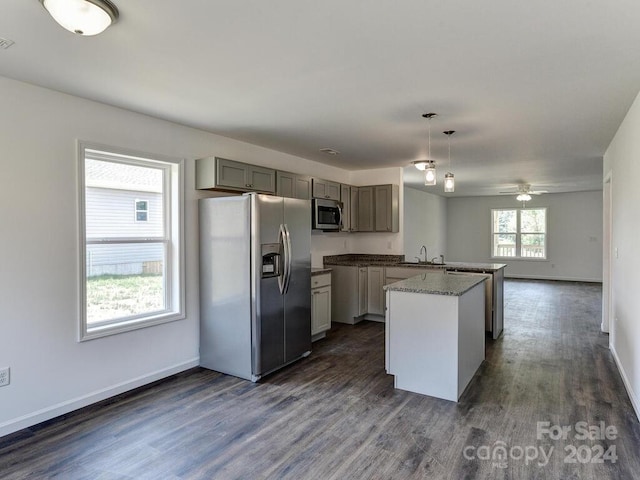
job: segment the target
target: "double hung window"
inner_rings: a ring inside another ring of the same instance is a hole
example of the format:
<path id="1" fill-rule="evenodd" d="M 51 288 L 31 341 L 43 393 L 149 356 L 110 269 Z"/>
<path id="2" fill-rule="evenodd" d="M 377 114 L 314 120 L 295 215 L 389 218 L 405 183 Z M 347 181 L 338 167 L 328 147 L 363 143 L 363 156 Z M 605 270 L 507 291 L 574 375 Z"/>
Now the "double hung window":
<path id="1" fill-rule="evenodd" d="M 546 259 L 547 255 L 547 208 L 523 208 L 521 209 L 492 209 L 492 258 Z"/>
<path id="2" fill-rule="evenodd" d="M 135 155 L 81 144 L 79 149 L 81 248 L 81 317 L 80 340 L 88 339 L 143 327 L 184 317 L 182 214 L 182 160 Z"/>

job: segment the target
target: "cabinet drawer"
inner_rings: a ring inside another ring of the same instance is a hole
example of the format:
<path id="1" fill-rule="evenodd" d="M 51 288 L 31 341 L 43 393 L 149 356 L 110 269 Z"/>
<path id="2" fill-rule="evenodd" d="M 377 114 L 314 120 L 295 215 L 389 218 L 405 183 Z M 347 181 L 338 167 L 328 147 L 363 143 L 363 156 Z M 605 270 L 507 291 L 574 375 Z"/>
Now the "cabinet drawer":
<path id="1" fill-rule="evenodd" d="M 311 287 L 314 288 L 331 285 L 331 274 L 321 274 L 323 275 L 312 276 L 311 279 Z"/>

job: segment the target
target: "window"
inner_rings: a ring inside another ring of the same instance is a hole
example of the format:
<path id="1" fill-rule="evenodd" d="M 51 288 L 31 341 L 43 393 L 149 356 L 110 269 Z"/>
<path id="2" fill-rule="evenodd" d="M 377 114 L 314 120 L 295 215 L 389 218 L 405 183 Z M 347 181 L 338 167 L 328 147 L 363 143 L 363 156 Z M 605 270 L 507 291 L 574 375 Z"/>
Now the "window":
<path id="1" fill-rule="evenodd" d="M 136 222 L 144 222 L 148 221 L 148 202 L 144 200 L 135 200 L 135 218 Z"/>
<path id="2" fill-rule="evenodd" d="M 181 160 L 134 155 L 81 143 L 79 148 L 81 247 L 81 280 L 80 284 L 81 314 L 80 341 L 184 318 L 183 216 L 182 181 L 183 164 Z M 134 216 L 130 214 L 134 204 Z"/>
<path id="3" fill-rule="evenodd" d="M 546 208 L 525 208 L 521 209 L 492 209 L 492 257 L 501 258 L 546 259 Z"/>

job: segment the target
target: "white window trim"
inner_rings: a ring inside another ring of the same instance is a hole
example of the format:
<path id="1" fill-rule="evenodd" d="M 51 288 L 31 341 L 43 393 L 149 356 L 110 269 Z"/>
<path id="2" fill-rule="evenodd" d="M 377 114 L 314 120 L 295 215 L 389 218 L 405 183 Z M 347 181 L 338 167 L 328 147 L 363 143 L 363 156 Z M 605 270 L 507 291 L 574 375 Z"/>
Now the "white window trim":
<path id="1" fill-rule="evenodd" d="M 497 208 L 491 209 L 490 256 L 491 259 L 495 259 L 515 261 L 538 262 L 544 262 L 549 261 L 548 224 L 548 207 L 544 206 L 528 207 L 520 207 L 512 208 Z M 520 232 L 520 219 L 521 211 L 526 210 L 545 210 L 545 257 L 524 257 L 519 255 L 515 256 L 500 256 L 494 255 L 494 235 L 499 232 L 494 231 L 493 217 L 495 211 L 509 211 L 516 210 L 516 224 L 517 232 L 502 232 L 504 233 L 516 235 L 516 253 L 519 253 L 521 249 L 521 234 L 531 233 L 533 232 Z"/>
<path id="2" fill-rule="evenodd" d="M 184 195 L 184 160 L 177 158 L 160 155 L 138 152 L 110 146 L 77 140 L 78 201 L 79 265 L 78 288 L 79 322 L 78 341 L 80 342 L 144 328 L 185 318 L 185 272 Z M 107 161 L 117 161 L 117 156 L 122 156 L 128 164 L 135 164 L 138 158 L 141 165 L 147 166 L 150 161 L 167 165 L 175 174 L 165 176 L 166 189 L 170 194 L 164 195 L 165 209 L 165 228 L 168 238 L 144 238 L 144 242 L 168 241 L 165 263 L 166 278 L 170 279 L 165 288 L 165 303 L 169 308 L 158 313 L 150 313 L 122 318 L 117 323 L 99 324 L 88 328 L 86 313 L 86 262 L 85 187 L 85 176 L 84 165 L 87 150 L 102 152 L 108 152 Z M 172 245 L 176 246 L 179 251 L 173 256 Z M 178 212 L 177 218 L 171 212 Z"/>

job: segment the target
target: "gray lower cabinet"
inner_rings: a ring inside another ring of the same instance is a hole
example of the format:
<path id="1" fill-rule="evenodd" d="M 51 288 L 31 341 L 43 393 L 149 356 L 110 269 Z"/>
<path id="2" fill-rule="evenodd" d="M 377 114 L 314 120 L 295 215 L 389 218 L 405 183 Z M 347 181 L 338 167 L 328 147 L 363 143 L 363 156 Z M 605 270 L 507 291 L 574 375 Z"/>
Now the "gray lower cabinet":
<path id="1" fill-rule="evenodd" d="M 312 276 L 311 281 L 312 307 L 311 311 L 312 337 L 313 341 L 317 340 L 326 336 L 326 332 L 331 328 L 331 289 L 331 273 Z"/>
<path id="2" fill-rule="evenodd" d="M 332 265 L 332 321 L 340 323 L 354 324 L 360 321 L 363 314 L 366 313 L 367 303 L 367 287 L 366 283 L 367 279 L 367 267 L 347 266 L 336 266 Z"/>
<path id="3" fill-rule="evenodd" d="M 275 194 L 276 190 L 276 170 L 217 157 L 216 157 L 209 157 L 196 160 L 196 189 L 215 189 L 227 191 L 237 191 L 242 192 L 251 191 L 255 191 L 263 193 Z"/>
<path id="4" fill-rule="evenodd" d="M 276 171 L 276 193 L 278 196 L 308 200 L 311 199 L 311 177 L 283 171 Z"/>
<path id="5" fill-rule="evenodd" d="M 329 181 L 317 178 L 312 178 L 312 196 L 315 198 L 320 198 L 329 199 L 333 200 L 340 201 L 341 190 L 339 183 Z"/>
<path id="6" fill-rule="evenodd" d="M 368 267 L 367 290 L 367 313 L 377 315 L 385 315 L 385 297 L 383 289 L 383 285 L 385 284 L 385 267 Z"/>

